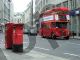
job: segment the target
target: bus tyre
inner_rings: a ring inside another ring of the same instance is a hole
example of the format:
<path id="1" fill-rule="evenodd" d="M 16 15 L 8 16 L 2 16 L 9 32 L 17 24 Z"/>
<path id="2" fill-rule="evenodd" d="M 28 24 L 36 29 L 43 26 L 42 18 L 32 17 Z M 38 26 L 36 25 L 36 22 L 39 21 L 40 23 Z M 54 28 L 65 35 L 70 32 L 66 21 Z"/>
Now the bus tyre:
<path id="1" fill-rule="evenodd" d="M 45 38 L 43 35 L 42 38 Z"/>
<path id="2" fill-rule="evenodd" d="M 42 38 L 45 38 L 43 34 L 44 33 L 41 34 Z"/>
<path id="3" fill-rule="evenodd" d="M 68 36 L 66 37 L 64 38 L 68 40 L 69 40 L 69 36 Z"/>
<path id="4" fill-rule="evenodd" d="M 51 36 L 52 39 L 56 39 L 56 37 L 54 33 L 52 33 Z"/>

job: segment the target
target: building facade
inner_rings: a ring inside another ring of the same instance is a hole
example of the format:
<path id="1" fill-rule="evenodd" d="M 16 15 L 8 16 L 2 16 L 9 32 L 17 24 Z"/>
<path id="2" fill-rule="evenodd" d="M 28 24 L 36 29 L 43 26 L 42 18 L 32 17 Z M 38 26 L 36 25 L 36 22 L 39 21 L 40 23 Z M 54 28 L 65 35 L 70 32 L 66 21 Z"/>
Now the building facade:
<path id="1" fill-rule="evenodd" d="M 60 6 L 68 7 L 70 10 L 70 15 L 71 17 L 70 21 L 71 21 L 69 26 L 70 30 L 74 32 L 75 34 L 75 35 L 79 36 L 80 34 L 80 0 L 63 0 L 65 1 L 59 0 L 61 1 L 63 1 L 57 4 L 56 3 L 56 7 L 62 7 Z M 58 2 L 60 1 L 55 0 Z"/>
<path id="2" fill-rule="evenodd" d="M 71 30 L 75 32 L 77 36 L 80 36 L 80 0 L 70 0 L 68 1 L 69 3 L 69 8 L 71 9 L 70 13 L 71 17 Z"/>
<path id="3" fill-rule="evenodd" d="M 10 13 L 10 8 L 11 10 L 10 6 L 12 5 L 10 5 L 12 1 L 10 0 L 0 0 L 0 23 L 7 23 L 5 22 L 10 21 L 10 16 L 11 14 Z"/>
<path id="4" fill-rule="evenodd" d="M 33 21 L 32 16 L 32 12 L 33 14 L 32 9 L 32 2 L 30 2 L 27 6 L 27 8 L 24 12 L 25 20 L 25 24 L 28 24 L 26 25 L 31 26 L 32 24 L 32 19 Z"/>
<path id="5" fill-rule="evenodd" d="M 14 19 L 14 8 L 12 0 L 10 3 L 10 18 L 9 19 L 11 23 Z"/>
<path id="6" fill-rule="evenodd" d="M 40 22 L 39 18 L 39 14 L 45 11 L 54 7 L 55 7 L 55 0 L 35 0 L 35 14 L 34 15 L 37 28 L 38 31 L 39 27 L 39 22 Z"/>
<path id="7" fill-rule="evenodd" d="M 23 13 L 23 18 L 22 16 L 24 23 L 24 31 L 25 33 L 30 31 L 30 28 L 32 25 L 33 20 L 32 15 L 33 12 L 32 7 L 32 1 L 30 2 L 29 3 L 26 8 L 26 9 Z"/>
<path id="8" fill-rule="evenodd" d="M 52 2 L 54 1 L 52 0 L 35 0 L 35 12 L 39 11 L 38 12 L 40 13 L 46 5 L 51 4 L 56 4 Z"/>
<path id="9" fill-rule="evenodd" d="M 43 9 L 45 5 L 48 4 L 54 4 L 56 8 L 57 7 L 68 7 L 70 9 L 70 13 L 71 19 L 70 18 L 71 23 L 70 23 L 69 27 L 71 31 L 74 31 L 75 35 L 79 36 L 80 34 L 80 0 L 38 0 L 40 1 L 36 0 L 35 3 L 36 7 L 35 8 L 35 12 L 38 12 L 40 15 L 40 13 L 42 9 L 42 7 Z M 40 19 L 35 19 L 38 20 Z"/>
<path id="10" fill-rule="evenodd" d="M 14 17 L 13 23 L 24 23 L 23 18 L 22 20 L 23 14 L 21 13 L 16 13 L 15 12 Z"/>
<path id="11" fill-rule="evenodd" d="M 4 33 L 4 26 L 6 22 L 10 22 L 11 19 L 9 18 L 12 18 L 12 12 L 11 14 L 12 10 L 10 10 L 14 7 L 11 7 L 12 1 L 13 0 L 0 0 L 0 31 L 1 29 Z"/>

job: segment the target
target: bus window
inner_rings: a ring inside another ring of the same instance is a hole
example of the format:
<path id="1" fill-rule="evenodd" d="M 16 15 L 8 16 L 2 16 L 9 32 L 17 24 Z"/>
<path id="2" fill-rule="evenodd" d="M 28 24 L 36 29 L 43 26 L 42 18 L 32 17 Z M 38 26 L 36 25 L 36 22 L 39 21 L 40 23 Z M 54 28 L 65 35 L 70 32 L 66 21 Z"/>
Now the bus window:
<path id="1" fill-rule="evenodd" d="M 63 22 L 64 23 L 58 22 L 56 23 L 56 27 L 61 28 L 67 28 L 67 23 Z"/>
<path id="2" fill-rule="evenodd" d="M 48 25 L 46 25 L 46 28 L 49 29 L 51 27 Z"/>
<path id="3" fill-rule="evenodd" d="M 41 24 L 41 28 L 46 28 L 46 24 Z"/>
<path id="4" fill-rule="evenodd" d="M 44 28 L 48 29 L 50 27 L 46 24 L 45 23 Z"/>
<path id="5" fill-rule="evenodd" d="M 52 22 L 51 27 L 55 27 L 55 23 L 53 23 Z"/>
<path id="6" fill-rule="evenodd" d="M 45 24 L 41 24 L 41 28 L 44 28 L 49 29 L 51 27 L 49 25 Z"/>
<path id="7" fill-rule="evenodd" d="M 65 15 L 59 15 L 59 20 L 67 20 L 67 19 Z"/>

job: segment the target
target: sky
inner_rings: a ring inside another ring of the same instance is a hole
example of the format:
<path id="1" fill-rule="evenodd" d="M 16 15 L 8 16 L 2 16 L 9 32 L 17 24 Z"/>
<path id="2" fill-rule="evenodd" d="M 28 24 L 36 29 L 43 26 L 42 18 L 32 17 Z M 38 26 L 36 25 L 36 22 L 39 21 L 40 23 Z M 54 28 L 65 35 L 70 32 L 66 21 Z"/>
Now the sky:
<path id="1" fill-rule="evenodd" d="M 27 6 L 31 0 L 12 0 L 14 8 L 14 12 L 23 12 L 27 7 Z"/>

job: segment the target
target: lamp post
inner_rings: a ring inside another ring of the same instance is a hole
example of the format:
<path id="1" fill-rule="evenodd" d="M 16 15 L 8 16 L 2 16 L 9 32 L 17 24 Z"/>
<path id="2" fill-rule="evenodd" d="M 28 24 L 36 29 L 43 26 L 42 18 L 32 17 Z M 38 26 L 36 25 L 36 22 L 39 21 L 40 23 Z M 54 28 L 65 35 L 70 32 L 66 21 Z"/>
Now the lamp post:
<path id="1" fill-rule="evenodd" d="M 31 28 L 33 25 L 33 0 L 31 2 Z"/>

